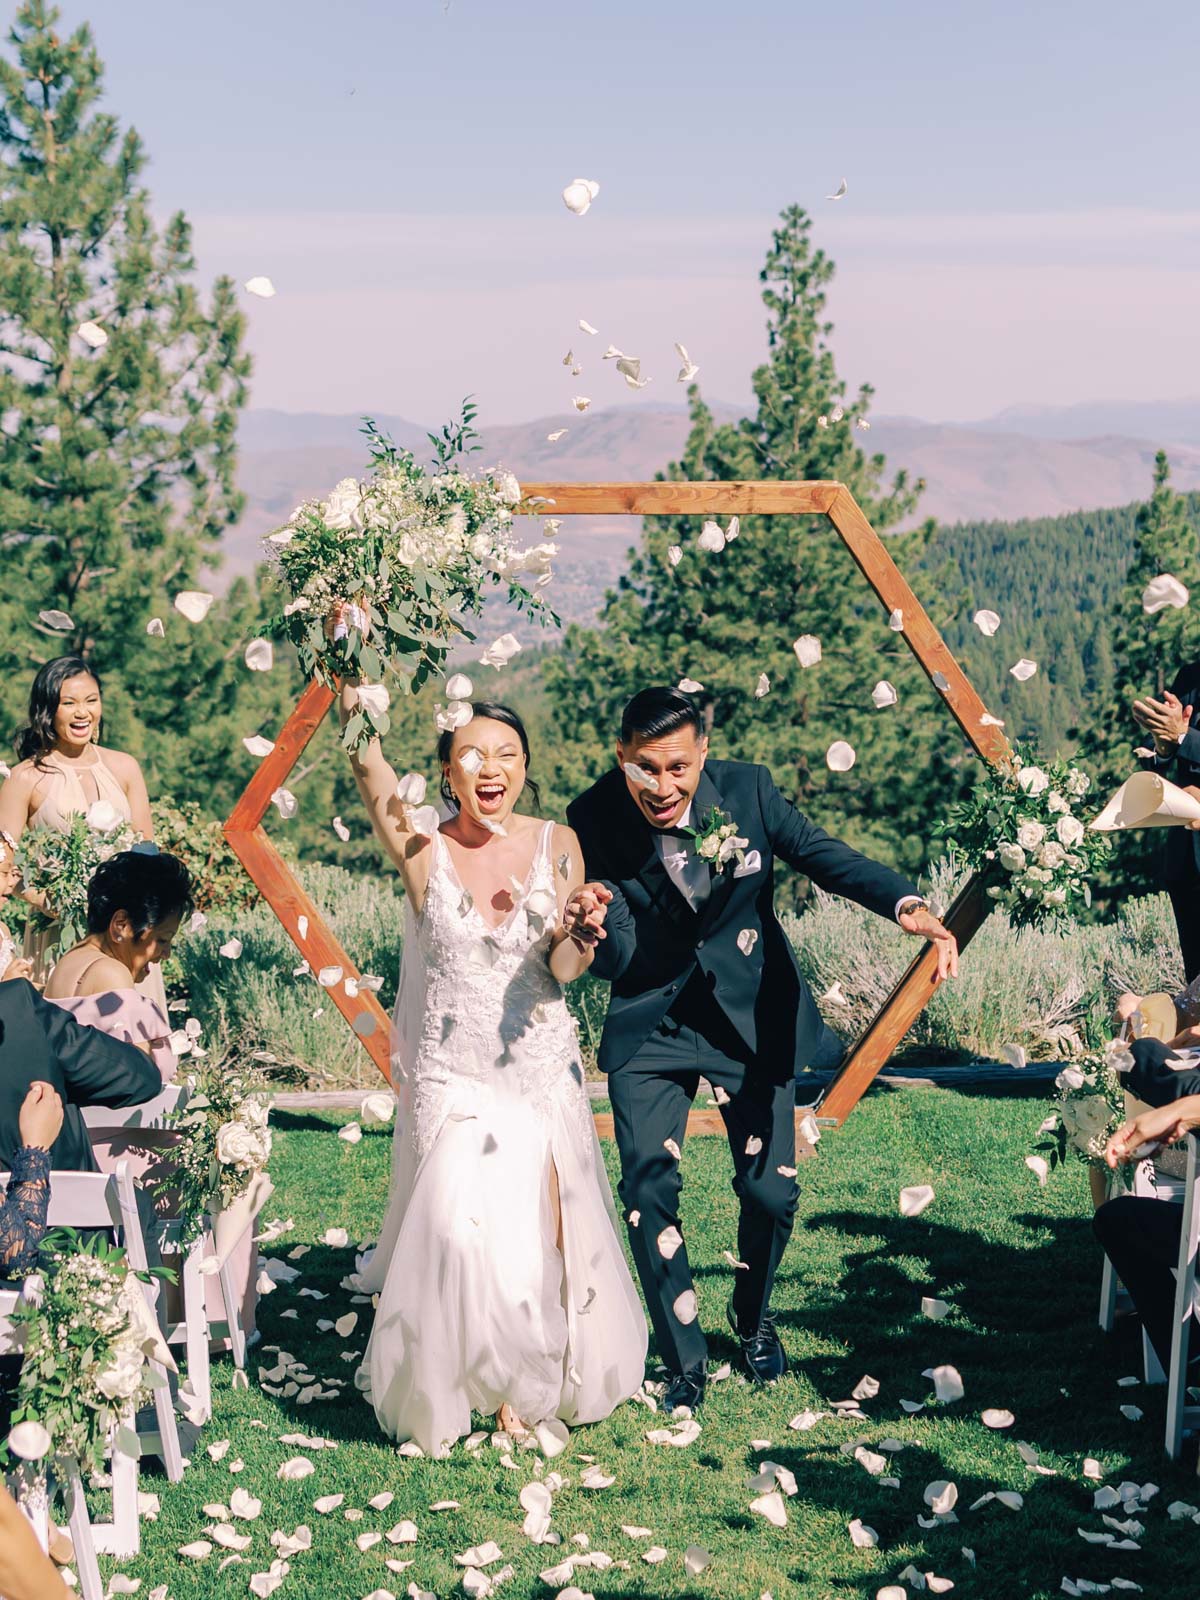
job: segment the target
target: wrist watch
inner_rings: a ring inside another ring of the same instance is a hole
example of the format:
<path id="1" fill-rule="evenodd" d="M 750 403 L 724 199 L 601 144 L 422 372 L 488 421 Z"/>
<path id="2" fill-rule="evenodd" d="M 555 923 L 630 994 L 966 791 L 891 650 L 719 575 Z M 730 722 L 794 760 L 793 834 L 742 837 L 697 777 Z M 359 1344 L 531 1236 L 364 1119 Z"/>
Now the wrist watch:
<path id="1" fill-rule="evenodd" d="M 896 911 L 897 918 L 903 914 L 910 913 L 918 909 L 927 908 L 928 902 L 921 897 L 911 896 L 900 902 Z"/>

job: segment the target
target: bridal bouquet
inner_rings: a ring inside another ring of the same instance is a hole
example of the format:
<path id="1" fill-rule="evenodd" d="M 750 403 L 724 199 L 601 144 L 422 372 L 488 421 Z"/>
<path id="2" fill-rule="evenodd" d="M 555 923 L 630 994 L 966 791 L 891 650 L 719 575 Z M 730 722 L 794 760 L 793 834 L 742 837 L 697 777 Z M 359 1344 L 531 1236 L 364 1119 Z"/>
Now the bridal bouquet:
<path id="1" fill-rule="evenodd" d="M 1043 767 L 1025 758 L 1017 747 L 1012 765 L 990 768 L 969 799 L 954 807 L 948 819 L 935 830 L 958 856 L 992 880 L 986 894 L 1004 906 L 1016 927 L 1064 919 L 1091 903 L 1091 878 L 1111 847 L 1106 837 L 1089 831 L 1075 810 L 1090 788 L 1090 779 L 1082 770 L 1060 759 Z"/>
<path id="2" fill-rule="evenodd" d="M 46 928 L 54 927 L 57 939 L 50 952 L 55 959 L 86 935 L 87 887 L 98 866 L 115 854 L 132 849 L 141 841 L 141 836 L 108 801 L 93 802 L 86 814 L 76 815 L 65 832 L 42 826 L 24 834 L 18 847 L 17 858 L 24 885 L 45 895 L 47 912 L 34 912 Z"/>
<path id="3" fill-rule="evenodd" d="M 431 674 L 442 671 L 452 642 L 475 639 L 466 622 L 482 612 L 486 590 L 506 585 L 508 599 L 524 615 L 550 626 L 559 621 L 542 597 L 557 546 L 550 541 L 519 551 L 513 537 L 513 514 L 523 495 L 513 474 L 494 470 L 472 476 L 455 461 L 475 450 L 474 408 L 465 402 L 460 422 L 431 437 L 437 459 L 427 473 L 409 451 L 398 448 L 369 421 L 364 428 L 372 458 L 369 478 L 341 480 L 324 501 L 305 501 L 269 539 L 280 576 L 291 596 L 274 628 L 293 642 L 305 671 L 332 687 L 342 677 L 357 677 L 367 691 L 343 733 L 343 744 L 352 749 L 387 731 L 388 692 L 382 681 L 389 673 L 411 689 L 419 689 Z M 339 611 L 347 624 L 332 638 L 328 620 Z"/>
<path id="4" fill-rule="evenodd" d="M 1121 1074 L 1133 1065 L 1133 1056 L 1123 1041 L 1113 1039 L 1103 1050 L 1089 1052 L 1067 1065 L 1057 1076 L 1055 1109 L 1038 1130 L 1049 1136 L 1035 1148 L 1045 1153 L 1050 1169 L 1065 1161 L 1068 1149 L 1089 1165 L 1106 1168 L 1104 1153 L 1110 1136 L 1127 1120 Z"/>
<path id="5" fill-rule="evenodd" d="M 269 1109 L 265 1097 L 248 1089 L 246 1079 L 228 1071 L 205 1068 L 185 1079 L 191 1093 L 185 1105 L 169 1115 L 169 1124 L 180 1140 L 171 1153 L 172 1167 L 155 1185 L 156 1191 L 171 1195 L 173 1214 L 182 1220 L 184 1243 L 190 1243 L 201 1234 L 206 1216 L 232 1209 L 252 1188 L 265 1169 L 271 1153 L 272 1137 L 268 1124 Z"/>
<path id="6" fill-rule="evenodd" d="M 144 1296 L 141 1281 L 174 1276 L 160 1267 L 141 1275 L 129 1267 L 125 1253 L 100 1235 L 85 1237 L 65 1228 L 48 1236 L 43 1245 L 43 1271 L 25 1280 L 24 1292 L 10 1318 L 16 1329 L 23 1356 L 18 1386 L 8 1451 L 30 1461 L 52 1452 L 98 1471 L 102 1465 L 110 1427 L 149 1401 L 152 1387 L 167 1380 L 148 1365 L 150 1356 L 173 1364 Z"/>

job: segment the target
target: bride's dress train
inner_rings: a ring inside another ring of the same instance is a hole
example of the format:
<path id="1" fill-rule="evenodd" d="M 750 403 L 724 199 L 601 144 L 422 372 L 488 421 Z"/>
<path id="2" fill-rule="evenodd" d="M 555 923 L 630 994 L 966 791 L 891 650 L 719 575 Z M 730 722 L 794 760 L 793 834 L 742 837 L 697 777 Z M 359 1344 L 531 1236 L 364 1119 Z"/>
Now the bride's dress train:
<path id="1" fill-rule="evenodd" d="M 645 1317 L 619 1242 L 612 1197 L 587 1099 L 575 1028 L 546 956 L 558 909 L 551 849 L 553 824 L 545 825 L 527 880 L 505 921 L 491 927 L 462 887 L 443 837 L 435 833 L 428 891 L 419 919 L 408 908 L 396 1022 L 395 1082 L 399 1099 L 390 1204 L 377 1249 L 358 1277 L 359 1286 L 380 1298 L 360 1378 L 385 1432 L 438 1454 L 471 1429 L 471 1411 L 490 1415 L 507 1401 L 528 1424 L 555 1417 L 572 1424 L 600 1420 L 642 1384 L 647 1341 Z M 563 1248 L 558 1247 L 550 1192 L 557 1174 Z"/>

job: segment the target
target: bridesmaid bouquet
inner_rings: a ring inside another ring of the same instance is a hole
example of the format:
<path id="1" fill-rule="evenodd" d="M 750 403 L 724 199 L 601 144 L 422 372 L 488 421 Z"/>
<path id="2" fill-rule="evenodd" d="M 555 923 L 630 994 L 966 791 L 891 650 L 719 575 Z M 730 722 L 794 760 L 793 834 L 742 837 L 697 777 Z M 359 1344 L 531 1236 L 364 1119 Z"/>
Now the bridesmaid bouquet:
<path id="1" fill-rule="evenodd" d="M 1091 879 L 1112 848 L 1106 837 L 1089 831 L 1076 809 L 1090 789 L 1090 778 L 1079 768 L 1059 759 L 1042 768 L 1016 748 L 1012 765 L 990 768 L 969 799 L 953 808 L 948 819 L 935 830 L 958 856 L 992 879 L 986 894 L 1004 907 L 1015 927 L 1064 920 L 1091 903 Z"/>
<path id="2" fill-rule="evenodd" d="M 86 1237 L 66 1228 L 48 1236 L 43 1245 L 44 1271 L 27 1279 L 18 1306 L 8 1315 L 17 1329 L 23 1357 L 8 1447 L 10 1454 L 32 1463 L 53 1452 L 98 1471 L 103 1463 L 110 1427 L 149 1401 L 153 1384 L 166 1380 L 147 1365 L 151 1357 L 172 1369 L 176 1368 L 144 1297 L 141 1282 L 154 1277 L 168 1279 L 174 1274 L 160 1267 L 139 1275 L 129 1265 L 124 1252 L 99 1235 Z"/>
<path id="3" fill-rule="evenodd" d="M 473 476 L 454 462 L 475 449 L 474 408 L 465 402 L 460 423 L 431 436 L 437 462 L 429 473 L 368 421 L 365 428 L 372 469 L 367 479 L 342 479 L 324 501 L 306 501 L 268 539 L 280 577 L 290 596 L 273 628 L 295 646 L 304 670 L 333 688 L 341 677 L 357 677 L 366 691 L 342 735 L 351 750 L 388 730 L 386 674 L 414 690 L 443 668 L 451 645 L 458 639 L 474 640 L 467 621 L 481 613 L 488 588 L 506 585 L 508 600 L 525 616 L 551 626 L 559 622 L 542 596 L 557 547 L 549 541 L 520 551 L 513 540 L 513 515 L 523 496 L 513 474 L 494 470 Z M 331 631 L 327 620 L 336 613 L 346 617 L 346 626 Z"/>
<path id="4" fill-rule="evenodd" d="M 16 855 L 24 886 L 44 895 L 46 912 L 35 910 L 31 915 L 56 932 L 56 941 L 50 949 L 50 959 L 55 959 L 80 941 L 86 934 L 87 888 L 98 866 L 115 854 L 132 849 L 141 841 L 141 835 L 106 801 L 96 801 L 85 814 L 76 815 L 65 832 L 43 826 L 24 833 Z"/>
<path id="5" fill-rule="evenodd" d="M 1070 1150 L 1088 1165 L 1107 1170 L 1104 1155 L 1109 1138 L 1127 1119 L 1121 1074 L 1133 1065 L 1133 1057 L 1124 1043 L 1114 1039 L 1103 1049 L 1086 1054 L 1066 1066 L 1056 1077 L 1056 1100 L 1053 1111 L 1038 1131 L 1048 1136 L 1036 1148 L 1044 1153 L 1050 1169 L 1064 1162 Z"/>

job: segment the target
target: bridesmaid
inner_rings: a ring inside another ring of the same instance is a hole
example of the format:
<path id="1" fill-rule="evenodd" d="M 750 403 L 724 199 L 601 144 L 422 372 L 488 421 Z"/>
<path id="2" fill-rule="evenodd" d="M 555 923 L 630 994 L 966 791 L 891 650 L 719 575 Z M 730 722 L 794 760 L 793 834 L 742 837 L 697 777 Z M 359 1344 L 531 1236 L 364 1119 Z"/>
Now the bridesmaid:
<path id="1" fill-rule="evenodd" d="M 30 694 L 28 722 L 16 738 L 19 763 L 0 787 L 0 832 L 18 841 L 27 828 L 47 827 L 66 832 L 74 818 L 99 800 L 107 803 L 148 841 L 154 834 L 146 785 L 138 762 L 129 754 L 100 746 L 102 710 L 101 683 L 95 670 L 82 655 L 66 655 L 44 664 L 35 676 Z M 35 982 L 45 980 L 46 951 L 54 935 L 27 930 L 25 954 L 33 961 Z M 165 1011 L 166 998 L 162 979 L 156 968 L 149 992 Z"/>

